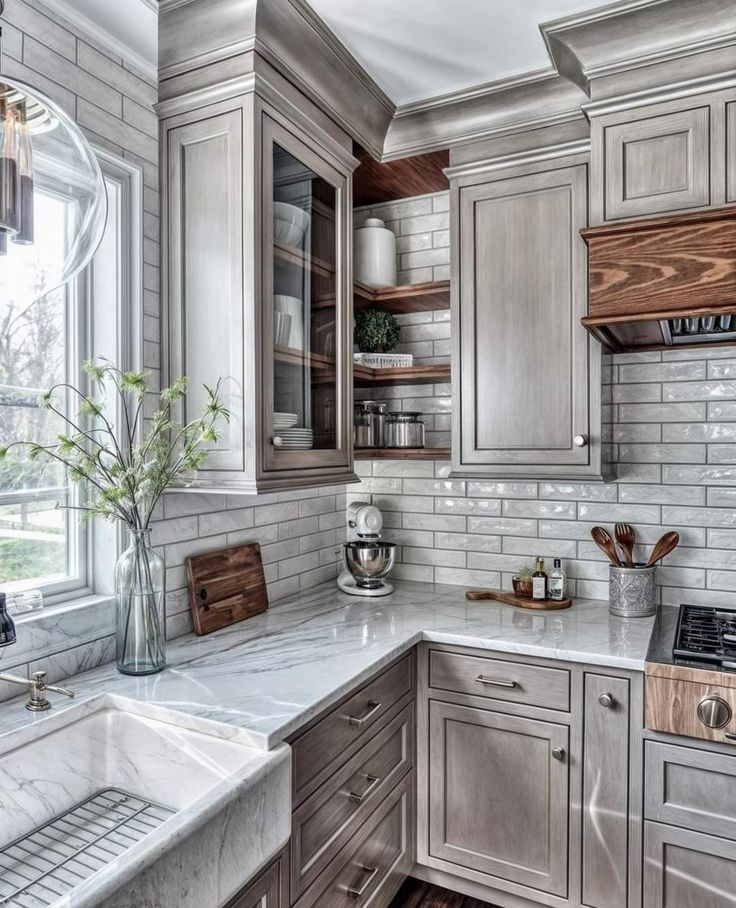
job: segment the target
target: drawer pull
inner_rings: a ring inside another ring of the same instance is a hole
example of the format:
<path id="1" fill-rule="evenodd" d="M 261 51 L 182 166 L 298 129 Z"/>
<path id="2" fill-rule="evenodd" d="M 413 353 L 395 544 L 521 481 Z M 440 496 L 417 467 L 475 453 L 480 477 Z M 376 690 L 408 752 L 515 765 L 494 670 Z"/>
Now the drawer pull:
<path id="1" fill-rule="evenodd" d="M 356 899 L 360 899 L 368 889 L 378 871 L 378 867 L 371 867 L 361 866 L 362 871 L 363 871 L 369 875 L 359 888 L 351 887 L 347 888 L 347 895 L 352 898 Z"/>
<path id="2" fill-rule="evenodd" d="M 366 777 L 368 784 L 364 791 L 360 794 L 353 792 L 348 793 L 350 801 L 360 804 L 368 797 L 371 792 L 381 780 L 381 778 L 368 775 Z"/>
<path id="3" fill-rule="evenodd" d="M 730 741 L 736 741 L 736 734 L 726 732 L 724 735 L 725 738 Z"/>
<path id="4" fill-rule="evenodd" d="M 480 683 L 495 686 L 512 689 L 517 687 L 518 683 L 514 680 L 509 680 L 486 677 L 480 673 L 475 680 Z"/>
<path id="5" fill-rule="evenodd" d="M 554 747 L 551 752 L 554 759 L 561 762 L 564 761 L 566 755 L 564 749 L 560 747 Z"/>
<path id="6" fill-rule="evenodd" d="M 361 727 L 373 717 L 381 708 L 382 704 L 371 699 L 368 703 L 368 710 L 362 717 L 348 716 L 350 724 L 357 727 Z"/>

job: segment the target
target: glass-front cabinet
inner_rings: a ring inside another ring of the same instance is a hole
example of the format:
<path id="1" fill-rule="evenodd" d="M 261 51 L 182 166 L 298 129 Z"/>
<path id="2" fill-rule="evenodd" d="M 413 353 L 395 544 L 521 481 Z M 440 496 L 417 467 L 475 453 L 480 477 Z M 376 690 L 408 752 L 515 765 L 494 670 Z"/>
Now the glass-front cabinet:
<path id="1" fill-rule="evenodd" d="M 164 267 L 164 289 L 168 316 L 167 379 L 188 375 L 191 383 L 182 418 L 192 418 L 201 406 L 201 387 L 220 382 L 231 421 L 191 484 L 192 488 L 247 493 L 343 483 L 353 480 L 350 400 L 352 391 L 351 260 L 351 179 L 355 161 L 346 142 L 341 142 L 297 111 L 276 110 L 255 93 L 172 116 L 164 121 L 166 179 L 164 204 L 167 215 Z"/>
<path id="2" fill-rule="evenodd" d="M 345 209 L 346 181 L 339 171 L 288 129 L 266 117 L 263 127 L 263 224 L 264 252 L 263 299 L 264 386 L 262 420 L 267 438 L 263 448 L 263 468 L 266 473 L 345 465 L 349 458 L 348 401 L 343 373 L 350 372 L 351 349 L 346 305 L 349 250 Z"/>

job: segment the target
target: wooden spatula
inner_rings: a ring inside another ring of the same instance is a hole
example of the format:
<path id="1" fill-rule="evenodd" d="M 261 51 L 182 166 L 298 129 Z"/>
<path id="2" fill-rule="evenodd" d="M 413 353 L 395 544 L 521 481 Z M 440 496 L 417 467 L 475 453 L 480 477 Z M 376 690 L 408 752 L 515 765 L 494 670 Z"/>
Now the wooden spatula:
<path id="1" fill-rule="evenodd" d="M 592 528 L 591 533 L 593 540 L 609 559 L 614 566 L 620 567 L 622 566 L 617 553 L 615 543 L 609 532 L 600 526 L 596 526 Z"/>
<path id="2" fill-rule="evenodd" d="M 660 538 L 655 545 L 647 562 L 646 567 L 650 567 L 674 550 L 679 543 L 679 534 L 675 531 L 669 531 Z"/>

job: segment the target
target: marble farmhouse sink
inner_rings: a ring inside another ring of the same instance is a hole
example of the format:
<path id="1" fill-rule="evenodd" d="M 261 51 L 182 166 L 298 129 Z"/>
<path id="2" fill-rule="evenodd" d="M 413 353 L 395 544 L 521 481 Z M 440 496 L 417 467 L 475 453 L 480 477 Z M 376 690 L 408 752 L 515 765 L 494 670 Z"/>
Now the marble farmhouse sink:
<path id="1" fill-rule="evenodd" d="M 0 736 L 0 906 L 132 906 L 157 904 L 157 893 L 166 893 L 167 904 L 213 906 L 224 903 L 288 839 L 290 802 L 289 751 L 285 746 L 268 752 L 255 748 L 230 727 L 106 694 L 36 721 L 20 730 Z"/>

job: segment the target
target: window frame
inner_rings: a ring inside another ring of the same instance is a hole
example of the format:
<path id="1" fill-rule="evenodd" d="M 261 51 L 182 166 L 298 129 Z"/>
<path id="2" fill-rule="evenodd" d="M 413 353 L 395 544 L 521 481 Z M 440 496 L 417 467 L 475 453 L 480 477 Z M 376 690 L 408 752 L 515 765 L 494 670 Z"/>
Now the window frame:
<path id="1" fill-rule="evenodd" d="M 137 370 L 143 366 L 143 176 L 140 167 L 101 148 L 93 147 L 108 190 L 108 220 L 113 202 L 119 230 L 111 241 L 107 235 L 91 262 L 66 288 L 68 296 L 66 310 L 67 374 L 84 392 L 90 389 L 80 366 L 84 360 L 104 354 L 124 369 Z M 72 576 L 45 584 L 20 581 L 7 586 L 15 592 L 36 587 L 43 591 L 45 606 L 52 606 L 93 595 L 105 595 L 114 592 L 113 567 L 123 547 L 122 527 L 96 520 L 86 525 L 79 523 L 77 511 L 65 511 L 70 562 L 76 566 Z M 114 242 L 115 275 L 100 273 L 99 254 L 107 241 Z M 100 287 L 106 278 L 114 288 L 116 304 L 112 329 L 108 334 L 110 313 L 109 300 Z M 78 504 L 82 491 L 71 485 L 69 502 Z M 111 183 L 116 190 L 114 201 L 110 197 Z M 103 343 L 99 335 L 102 329 L 107 334 Z"/>

